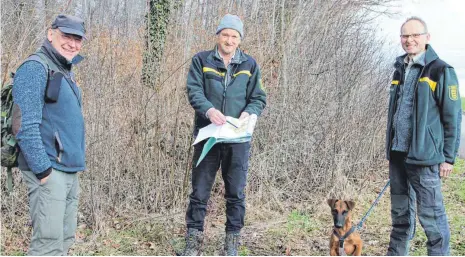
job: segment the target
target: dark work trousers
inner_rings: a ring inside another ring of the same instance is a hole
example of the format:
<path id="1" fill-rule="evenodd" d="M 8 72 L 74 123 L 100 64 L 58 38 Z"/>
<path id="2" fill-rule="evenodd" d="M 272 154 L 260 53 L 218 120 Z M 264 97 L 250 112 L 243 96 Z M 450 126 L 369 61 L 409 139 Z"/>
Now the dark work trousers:
<path id="1" fill-rule="evenodd" d="M 441 188 L 441 181 L 439 173 L 439 165 L 427 166 L 421 166 L 409 164 L 405 162 L 406 154 L 392 151 L 390 161 L 389 170 L 391 185 L 391 208 L 392 228 L 387 255 L 408 255 L 409 241 L 409 237 L 415 221 L 411 216 L 415 217 L 411 194 L 412 188 L 416 197 L 417 212 L 420 223 L 425 231 L 427 238 L 427 249 L 428 255 L 449 255 L 449 251 L 450 231 L 445 210 Z"/>
<path id="2" fill-rule="evenodd" d="M 217 172 L 221 164 L 222 175 L 225 187 L 226 211 L 226 232 L 239 232 L 244 225 L 245 207 L 245 195 L 244 190 L 246 185 L 248 165 L 248 160 L 250 148 L 250 142 L 242 143 L 219 143 L 213 146 L 205 157 L 196 168 L 195 166 L 203 148 L 204 142 L 194 145 L 193 167 L 192 174 L 192 192 L 190 195 L 190 200 L 186 215 L 186 223 L 188 228 L 194 228 L 203 231 L 205 215 L 206 215 L 207 203 L 209 199 L 212 187 L 214 183 Z"/>

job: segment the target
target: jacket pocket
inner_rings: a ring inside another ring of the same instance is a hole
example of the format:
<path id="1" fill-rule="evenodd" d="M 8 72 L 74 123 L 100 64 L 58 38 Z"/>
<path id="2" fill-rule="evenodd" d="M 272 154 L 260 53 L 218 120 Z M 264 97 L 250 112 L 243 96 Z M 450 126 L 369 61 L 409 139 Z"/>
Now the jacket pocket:
<path id="1" fill-rule="evenodd" d="M 206 79 L 211 79 L 217 81 L 221 83 L 223 81 L 223 77 L 220 76 L 215 74 L 207 73 L 205 75 Z"/>
<path id="2" fill-rule="evenodd" d="M 427 127 L 427 128 L 429 136 L 432 142 L 432 145 L 434 148 L 435 153 L 439 153 L 438 148 L 438 144 L 436 138 L 435 138 L 432 130 L 430 126 Z"/>
<path id="3" fill-rule="evenodd" d="M 423 167 L 421 171 L 420 180 L 421 187 L 417 193 L 417 197 L 423 206 L 427 208 L 433 208 L 438 207 L 442 205 L 443 199 L 441 191 L 441 181 L 439 173 L 439 165 L 434 165 L 432 166 Z"/>
<path id="4" fill-rule="evenodd" d="M 64 150 L 63 145 L 58 132 L 56 131 L 54 135 L 55 137 L 55 147 L 57 154 L 56 160 L 59 164 L 61 161 L 62 154 Z"/>
<path id="5" fill-rule="evenodd" d="M 240 85 L 248 85 L 250 80 L 250 76 L 247 75 L 247 73 L 243 73 L 239 72 L 232 76 L 232 81 L 231 83 L 235 82 L 236 83 Z"/>

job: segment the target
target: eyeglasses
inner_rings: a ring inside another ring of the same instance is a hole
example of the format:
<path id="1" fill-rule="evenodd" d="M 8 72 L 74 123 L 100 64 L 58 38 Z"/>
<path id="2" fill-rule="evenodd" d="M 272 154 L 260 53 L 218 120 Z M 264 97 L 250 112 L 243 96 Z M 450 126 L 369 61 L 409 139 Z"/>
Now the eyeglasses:
<path id="1" fill-rule="evenodd" d="M 415 39 L 419 38 L 422 35 L 424 35 L 428 33 L 426 32 L 422 33 L 418 33 L 412 34 L 400 35 L 400 37 L 404 40 L 406 40 L 410 38 L 411 37 Z"/>
<path id="2" fill-rule="evenodd" d="M 68 42 L 73 41 L 74 41 L 78 44 L 82 44 L 83 40 L 83 38 L 79 36 L 66 33 L 64 33 L 60 31 L 57 30 L 57 31 L 64 40 Z"/>

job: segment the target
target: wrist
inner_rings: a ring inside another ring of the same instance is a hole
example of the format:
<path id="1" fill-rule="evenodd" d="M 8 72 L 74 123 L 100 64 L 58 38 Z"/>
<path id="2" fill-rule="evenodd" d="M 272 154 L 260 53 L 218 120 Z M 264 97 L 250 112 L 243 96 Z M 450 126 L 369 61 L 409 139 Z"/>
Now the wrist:
<path id="1" fill-rule="evenodd" d="M 210 116 L 212 115 L 210 115 L 215 109 L 216 108 L 212 107 L 210 109 L 209 108 L 205 114 L 205 117 L 208 119 L 210 119 Z"/>
<path id="2" fill-rule="evenodd" d="M 49 176 L 52 171 L 52 167 L 50 167 L 44 171 L 40 173 L 35 174 L 36 177 L 40 180 L 48 176 Z"/>

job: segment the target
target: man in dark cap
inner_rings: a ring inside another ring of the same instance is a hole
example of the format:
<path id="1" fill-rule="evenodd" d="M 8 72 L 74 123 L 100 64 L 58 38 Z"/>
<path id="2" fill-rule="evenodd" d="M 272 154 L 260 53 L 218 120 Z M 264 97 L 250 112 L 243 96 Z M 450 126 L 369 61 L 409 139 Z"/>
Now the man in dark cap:
<path id="1" fill-rule="evenodd" d="M 241 51 L 238 47 L 244 35 L 243 24 L 239 17 L 235 15 L 227 14 L 222 19 L 216 31 L 217 36 L 215 49 L 208 51 L 200 52 L 193 57 L 187 80 L 187 88 L 189 101 L 195 111 L 195 123 L 194 136 L 197 136 L 199 129 L 210 124 L 222 125 L 226 123 L 225 115 L 235 118 L 244 119 L 253 114 L 259 116 L 265 107 L 266 103 L 266 95 L 261 82 L 260 68 L 253 58 Z M 187 229 L 185 255 L 199 255 L 203 237 L 203 230 L 207 204 L 217 171 L 221 167 L 225 188 L 226 210 L 226 233 L 224 250 L 226 255 L 237 255 L 240 231 L 244 225 L 245 211 L 245 197 L 244 190 L 246 185 L 250 142 L 242 143 L 219 143 L 214 145 L 205 157 L 192 172 L 192 191 L 186 217 Z M 205 141 L 195 145 L 193 165 L 196 164 L 205 143 Z"/>
<path id="2" fill-rule="evenodd" d="M 82 19 L 68 15 L 58 15 L 52 25 L 48 30 L 46 39 L 41 47 L 21 64 L 16 73 L 13 90 L 14 103 L 13 112 L 13 131 L 20 147 L 20 153 L 18 159 L 18 165 L 28 189 L 30 212 L 33 229 L 28 255 L 67 255 L 69 248 L 74 242 L 76 228 L 79 192 L 79 184 L 78 173 L 85 170 L 85 132 L 83 115 L 81 106 L 82 102 L 82 95 L 71 71 L 72 66 L 83 59 L 79 54 L 85 37 L 84 23 Z"/>

